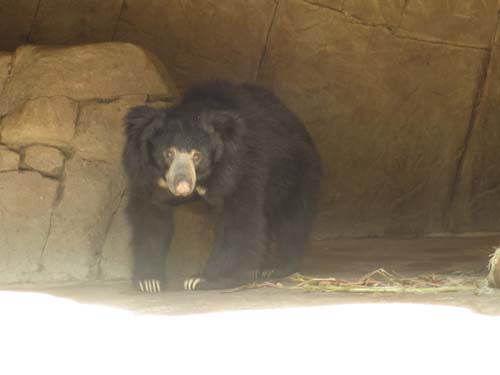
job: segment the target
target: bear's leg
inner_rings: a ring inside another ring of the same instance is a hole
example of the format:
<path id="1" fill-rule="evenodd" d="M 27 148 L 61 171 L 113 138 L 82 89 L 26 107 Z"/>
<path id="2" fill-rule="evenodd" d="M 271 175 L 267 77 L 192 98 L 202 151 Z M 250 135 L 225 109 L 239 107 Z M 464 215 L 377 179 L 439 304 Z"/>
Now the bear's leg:
<path id="1" fill-rule="evenodd" d="M 173 213 L 171 207 L 159 207 L 143 201 L 131 199 L 128 209 L 128 213 L 133 232 L 133 254 L 134 258 L 133 275 L 134 286 L 141 291 L 151 293 L 156 293 L 161 291 L 164 286 L 165 280 L 165 264 L 166 258 L 173 234 Z"/>
<path id="2" fill-rule="evenodd" d="M 276 236 L 277 251 L 273 269 L 269 277 L 276 278 L 282 278 L 299 271 L 299 267 L 302 255 L 308 245 L 313 225 L 316 217 L 317 209 L 317 199 L 319 190 L 320 168 L 318 164 L 312 161 L 309 167 L 303 168 L 300 174 L 301 179 L 298 183 L 299 189 L 289 199 L 285 206 L 287 208 L 286 213 L 280 211 L 273 222 L 273 226 Z"/>
<path id="3" fill-rule="evenodd" d="M 238 205 L 226 205 L 217 225 L 216 234 L 213 251 L 210 255 L 202 275 L 185 280 L 184 288 L 188 290 L 203 290 L 232 288 L 254 280 L 264 254 L 267 248 L 267 237 L 266 222 L 261 206 L 257 205 L 244 207 L 242 203 Z"/>
<path id="4" fill-rule="evenodd" d="M 301 258 L 304 250 L 307 245 L 309 235 L 309 231 L 302 211 L 298 211 L 292 215 L 282 219 L 278 227 L 277 234 L 277 251 L 275 263 L 275 267 L 270 274 L 270 277 L 275 278 L 282 278 L 298 271 Z"/>

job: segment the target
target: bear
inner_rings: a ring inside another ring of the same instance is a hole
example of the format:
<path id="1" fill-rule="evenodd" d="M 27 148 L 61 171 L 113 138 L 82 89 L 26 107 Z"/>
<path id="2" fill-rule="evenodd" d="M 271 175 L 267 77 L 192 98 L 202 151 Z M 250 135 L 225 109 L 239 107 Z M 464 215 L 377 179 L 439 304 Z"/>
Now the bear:
<path id="1" fill-rule="evenodd" d="M 292 112 L 270 91 L 255 84 L 234 84 L 224 81 L 209 81 L 197 84 L 188 90 L 178 103 L 166 109 L 159 109 L 144 105 L 131 108 L 124 119 L 126 141 L 123 153 L 123 164 L 128 178 L 129 200 L 126 212 L 131 225 L 133 253 L 133 282 L 138 290 L 153 293 L 162 291 L 165 283 L 165 263 L 174 228 L 174 211 L 176 206 L 195 200 L 202 200 L 210 209 L 214 223 L 215 239 L 203 272 L 184 281 L 185 290 L 227 289 L 263 278 L 281 278 L 298 271 L 301 255 L 307 246 L 316 215 L 322 170 L 320 157 L 311 136 L 297 116 Z"/>

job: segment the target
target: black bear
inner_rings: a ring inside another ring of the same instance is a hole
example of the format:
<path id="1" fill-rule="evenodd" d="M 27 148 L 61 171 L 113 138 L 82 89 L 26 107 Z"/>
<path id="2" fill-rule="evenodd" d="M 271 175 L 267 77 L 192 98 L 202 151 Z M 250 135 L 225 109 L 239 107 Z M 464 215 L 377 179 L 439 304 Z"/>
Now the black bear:
<path id="1" fill-rule="evenodd" d="M 312 140 L 301 121 L 271 92 L 252 84 L 234 85 L 226 82 L 214 81 L 195 86 L 188 91 L 179 104 L 167 109 L 157 109 L 146 106 L 133 107 L 125 117 L 126 141 L 123 159 L 129 180 L 130 198 L 127 212 L 133 230 L 134 266 L 134 281 L 137 288 L 146 292 L 160 292 L 163 286 L 165 262 L 173 231 L 173 210 L 176 205 L 195 199 L 202 199 L 213 209 L 215 220 L 215 239 L 212 251 L 202 274 L 185 281 L 185 289 L 219 289 L 233 287 L 262 276 L 282 277 L 297 270 L 302 250 L 306 247 L 313 222 L 315 218 L 321 173 L 321 162 Z"/>

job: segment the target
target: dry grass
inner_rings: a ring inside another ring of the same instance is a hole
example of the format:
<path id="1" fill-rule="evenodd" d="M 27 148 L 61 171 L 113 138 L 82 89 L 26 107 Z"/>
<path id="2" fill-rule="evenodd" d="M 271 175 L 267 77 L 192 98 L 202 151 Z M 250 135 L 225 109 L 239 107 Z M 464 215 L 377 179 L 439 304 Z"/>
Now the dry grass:
<path id="1" fill-rule="evenodd" d="M 333 277 L 323 278 L 306 276 L 298 273 L 280 280 L 256 282 L 226 291 L 227 292 L 234 292 L 247 289 L 268 288 L 279 288 L 293 290 L 328 292 L 369 293 L 410 293 L 419 294 L 426 293 L 449 292 L 470 291 L 478 289 L 478 279 L 466 275 L 446 276 L 439 276 L 434 274 L 422 275 L 415 277 L 404 277 L 397 274 L 388 272 L 383 269 L 378 269 L 367 274 L 356 281 L 350 281 Z"/>
<path id="2" fill-rule="evenodd" d="M 499 271 L 500 263 L 500 248 L 496 248 L 494 252 L 490 255 L 490 258 L 488 266 L 489 271 L 488 278 L 488 282 L 490 287 L 500 288 L 500 269 Z"/>

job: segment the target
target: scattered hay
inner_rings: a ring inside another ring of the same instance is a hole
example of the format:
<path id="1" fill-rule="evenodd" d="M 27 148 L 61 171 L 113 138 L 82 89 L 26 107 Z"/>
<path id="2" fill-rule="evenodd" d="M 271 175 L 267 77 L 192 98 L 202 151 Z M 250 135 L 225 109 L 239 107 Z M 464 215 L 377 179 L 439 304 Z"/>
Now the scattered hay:
<path id="1" fill-rule="evenodd" d="M 233 289 L 225 291 L 228 292 L 234 292 L 247 289 L 270 288 L 277 288 L 293 290 L 328 292 L 369 293 L 411 293 L 416 294 L 446 292 L 473 291 L 478 288 L 478 278 L 466 277 L 465 275 L 452 277 L 439 276 L 434 274 L 422 275 L 415 277 L 403 277 L 394 273 L 390 273 L 383 269 L 378 269 L 367 274 L 356 281 L 349 281 L 333 277 L 325 278 L 320 278 L 307 276 L 297 273 L 278 281 L 268 281 L 260 283 L 252 283 Z"/>
<path id="2" fill-rule="evenodd" d="M 488 278 L 488 283 L 490 287 L 493 287 L 500 288 L 500 248 L 496 248 L 494 253 L 492 254 L 491 254 L 488 267 L 489 271 Z"/>

